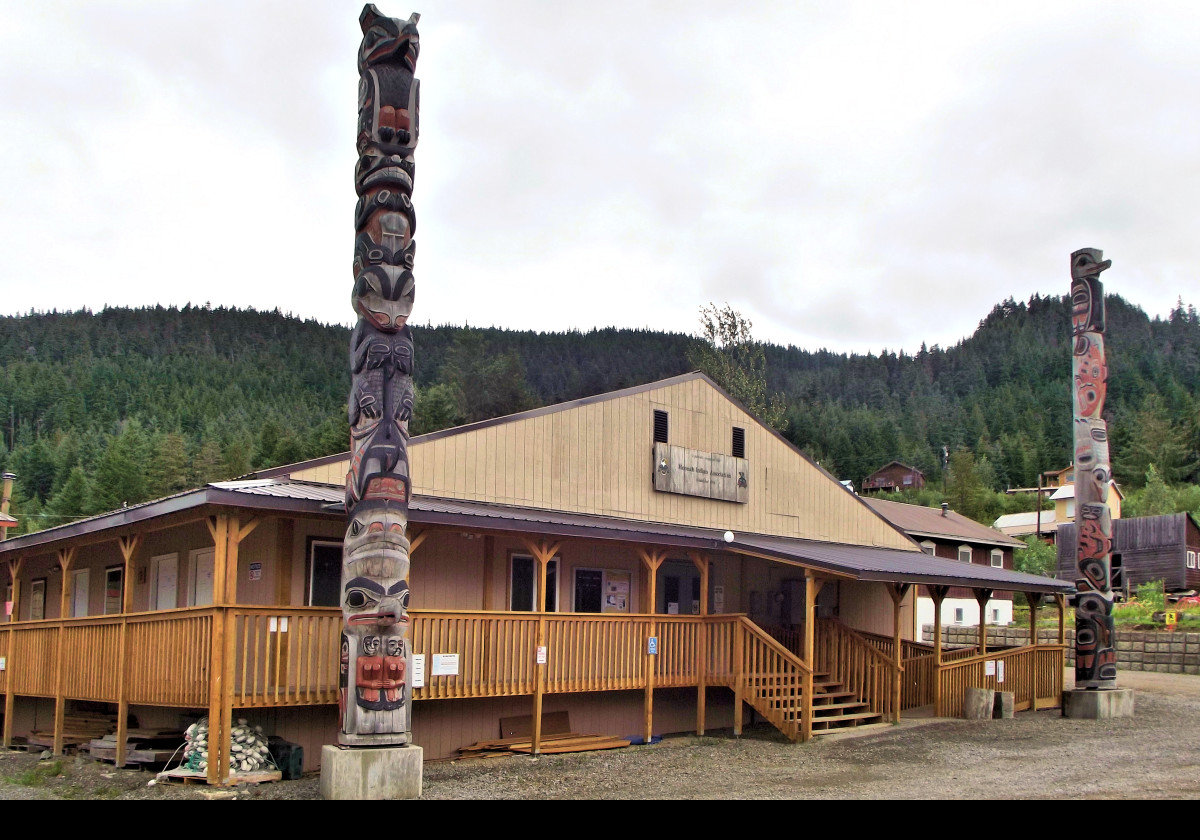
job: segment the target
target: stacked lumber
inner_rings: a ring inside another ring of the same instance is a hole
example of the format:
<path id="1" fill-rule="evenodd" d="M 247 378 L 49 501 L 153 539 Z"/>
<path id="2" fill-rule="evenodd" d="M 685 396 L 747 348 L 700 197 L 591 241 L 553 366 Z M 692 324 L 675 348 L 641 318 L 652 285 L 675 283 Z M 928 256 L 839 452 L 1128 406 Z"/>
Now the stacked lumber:
<path id="1" fill-rule="evenodd" d="M 77 747 L 116 730 L 116 715 L 91 713 L 75 713 L 64 716 L 63 735 L 63 747 Z M 53 747 L 54 742 L 54 730 L 36 730 L 28 738 L 28 743 L 33 746 Z"/>
<path id="2" fill-rule="evenodd" d="M 183 732 L 173 729 L 129 729 L 126 736 L 125 764 L 148 765 L 166 764 L 182 745 L 184 741 Z M 94 739 L 87 744 L 86 749 L 96 759 L 115 762 L 117 757 L 117 737 L 115 733 L 109 733 L 102 738 Z"/>
<path id="3" fill-rule="evenodd" d="M 613 736 L 567 732 L 546 735 L 542 737 L 539 753 L 544 754 L 554 754 L 613 749 L 631 746 L 629 740 Z M 533 754 L 532 738 L 528 736 L 516 736 L 509 738 L 483 741 L 458 749 L 459 758 L 491 758 L 509 756 L 520 754 Z"/>

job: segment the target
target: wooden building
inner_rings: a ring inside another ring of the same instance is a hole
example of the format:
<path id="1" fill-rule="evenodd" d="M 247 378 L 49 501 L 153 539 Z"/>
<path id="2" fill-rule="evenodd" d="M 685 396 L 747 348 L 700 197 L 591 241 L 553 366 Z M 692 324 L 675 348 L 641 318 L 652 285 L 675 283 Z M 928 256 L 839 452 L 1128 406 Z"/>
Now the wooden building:
<path id="1" fill-rule="evenodd" d="M 1001 569 L 1014 569 L 1014 551 L 1025 547 L 1024 543 L 955 512 L 945 502 L 939 509 L 869 498 L 864 500 L 871 508 L 919 543 L 922 550 L 934 556 Z M 1013 598 L 1011 592 L 994 592 L 982 603 L 970 588 L 954 587 L 947 594 L 941 604 L 940 623 L 951 625 L 979 625 L 981 615 L 988 624 L 1009 625 L 1013 619 Z M 934 604 L 926 587 L 920 587 L 917 602 L 917 627 L 934 624 Z"/>
<path id="2" fill-rule="evenodd" d="M 1131 592 L 1140 584 L 1162 580 L 1166 594 L 1200 591 L 1200 528 L 1193 514 L 1177 513 L 1166 515 L 1120 519 L 1113 522 L 1113 561 L 1114 575 L 1119 568 L 1121 577 L 1119 587 Z M 1057 547 L 1057 576 L 1065 582 L 1075 579 L 1077 542 L 1074 523 L 1066 523 L 1059 528 L 1060 537 Z"/>
<path id="3" fill-rule="evenodd" d="M 897 492 L 903 490 L 917 490 L 925 487 L 925 479 L 923 473 L 914 467 L 909 466 L 897 461 L 893 461 L 872 473 L 863 480 L 862 487 L 864 492 L 872 491 L 881 492 Z"/>
<path id="4" fill-rule="evenodd" d="M 413 737 L 433 759 L 497 734 L 499 718 L 532 715 L 536 751 L 543 712 L 567 712 L 575 730 L 636 736 L 742 726 L 747 706 L 796 741 L 841 726 L 898 718 L 903 708 L 929 704 L 955 715 L 965 685 L 992 685 L 984 660 L 1004 657 L 1019 707 L 1054 705 L 1060 700 L 1063 648 L 1055 644 L 1001 651 L 968 650 L 943 658 L 940 646 L 915 642 L 914 585 L 924 584 L 938 601 L 954 586 L 1063 598 L 1070 584 L 932 556 L 701 374 L 692 374 L 414 438 L 410 441 L 413 653 L 439 663 L 414 690 Z M 128 710 L 145 726 L 171 724 L 185 714 L 207 714 L 218 746 L 233 717 L 243 717 L 303 746 L 309 767 L 336 737 L 338 604 L 346 454 L 270 470 L 1 542 L 0 557 L 11 573 L 14 621 L 0 630 L 0 691 L 4 691 L 4 740 L 36 730 L 53 731 L 56 752 L 64 746 L 63 715 L 82 704 L 109 704 L 124 727 Z M 228 779 L 227 755 L 209 763 L 210 781 Z"/>

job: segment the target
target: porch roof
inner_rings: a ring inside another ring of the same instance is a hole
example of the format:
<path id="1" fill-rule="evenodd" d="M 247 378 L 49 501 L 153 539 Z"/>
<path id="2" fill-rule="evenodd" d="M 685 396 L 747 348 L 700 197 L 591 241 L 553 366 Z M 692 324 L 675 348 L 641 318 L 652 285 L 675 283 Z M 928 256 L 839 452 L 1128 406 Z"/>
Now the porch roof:
<path id="1" fill-rule="evenodd" d="M 668 547 L 748 554 L 865 581 L 902 582 L 1049 593 L 1073 592 L 1074 586 L 1067 582 L 990 567 L 933 557 L 922 552 L 815 541 L 757 534 L 734 534 L 732 541 L 725 541 L 725 530 L 533 508 L 415 495 L 410 502 L 409 519 L 413 523 L 551 536 L 601 539 Z M 128 531 L 131 526 L 205 506 L 248 508 L 265 512 L 344 517 L 344 490 L 340 486 L 282 479 L 219 482 L 199 489 L 0 542 L 0 557 L 52 550 L 55 543 L 110 531 Z"/>

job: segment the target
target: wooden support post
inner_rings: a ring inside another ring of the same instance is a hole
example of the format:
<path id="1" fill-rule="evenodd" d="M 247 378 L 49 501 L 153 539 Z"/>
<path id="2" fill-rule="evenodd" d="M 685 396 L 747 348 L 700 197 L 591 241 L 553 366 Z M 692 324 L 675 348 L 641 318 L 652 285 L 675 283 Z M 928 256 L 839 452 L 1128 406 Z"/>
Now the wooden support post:
<path id="1" fill-rule="evenodd" d="M 941 717 L 941 694 L 940 669 L 942 662 L 942 629 L 941 614 L 942 604 L 949 590 L 949 586 L 941 585 L 930 585 L 929 590 L 934 606 L 934 629 L 934 662 L 933 681 L 934 713 L 936 717 Z"/>
<path id="2" fill-rule="evenodd" d="M 733 730 L 735 737 L 740 737 L 742 733 L 743 721 L 743 704 L 745 693 L 744 655 L 744 628 L 740 619 L 733 624 L 732 632 L 734 693 L 735 693 Z"/>
<path id="3" fill-rule="evenodd" d="M 802 649 L 803 653 L 803 660 L 810 670 L 803 674 L 800 741 L 811 740 L 813 728 L 813 672 L 815 668 L 815 644 L 816 604 L 818 593 L 824 581 L 807 568 L 805 574 L 804 617 Z"/>
<path id="4" fill-rule="evenodd" d="M 1041 593 L 1026 592 L 1025 596 L 1030 610 L 1030 645 L 1033 649 L 1030 655 L 1029 680 L 1030 700 L 1030 711 L 1036 710 L 1037 690 L 1037 654 L 1036 650 L 1037 644 L 1037 616 L 1042 597 Z"/>
<path id="5" fill-rule="evenodd" d="M 560 544 L 550 545 L 545 539 L 537 541 L 525 540 L 526 544 L 536 560 L 536 587 L 534 607 L 539 616 L 538 623 L 535 654 L 535 663 L 537 650 L 547 646 L 547 621 L 545 608 L 546 604 L 548 563 L 558 552 Z M 546 665 L 535 665 L 536 672 L 533 717 L 533 727 L 531 753 L 535 755 L 540 754 L 542 727 L 542 713 Z M 549 655 L 547 650 L 547 664 Z"/>
<path id="6" fill-rule="evenodd" d="M 903 668 L 902 663 L 901 613 L 903 601 L 912 585 L 905 583 L 894 583 L 888 585 L 888 592 L 893 601 L 893 641 L 894 645 L 893 660 L 894 665 L 893 680 L 893 721 L 898 722 L 901 716 L 902 694 L 902 681 L 901 676 Z"/>
<path id="7" fill-rule="evenodd" d="M 70 600 L 69 577 L 75 554 L 75 546 L 57 550 L 57 559 L 61 570 L 62 584 L 60 594 L 60 605 L 55 664 L 55 710 L 52 753 L 60 756 L 63 752 L 64 729 L 66 700 L 64 696 L 65 674 L 63 664 L 65 644 L 65 621 Z"/>
<path id="8" fill-rule="evenodd" d="M 697 696 L 697 735 L 704 736 L 706 728 L 706 700 L 708 649 L 708 627 L 707 623 L 709 596 L 709 576 L 710 564 L 709 559 L 698 552 L 692 552 L 688 555 L 700 574 L 700 620 L 697 625 L 696 646 Z"/>
<path id="9" fill-rule="evenodd" d="M 646 593 L 646 611 L 649 616 L 648 630 L 643 654 L 646 672 L 646 681 L 644 705 L 644 735 L 645 743 L 649 744 L 652 738 L 653 720 L 653 699 L 656 665 L 656 656 L 649 654 L 649 639 L 657 637 L 657 627 L 654 615 L 656 607 L 656 584 L 658 569 L 666 558 L 666 551 L 657 549 L 648 551 L 639 549 L 639 555 L 647 570 L 648 582 Z"/>
<path id="10" fill-rule="evenodd" d="M 14 560 L 9 561 L 8 566 L 13 588 L 12 613 L 9 617 L 8 640 L 6 663 L 6 687 L 4 709 L 3 736 L 3 746 L 8 749 L 12 744 L 12 737 L 14 710 L 14 693 L 13 689 L 14 679 L 14 629 L 12 625 L 19 618 L 19 577 L 23 558 L 18 557 Z"/>
<path id="11" fill-rule="evenodd" d="M 487 611 L 496 609 L 493 603 L 494 599 L 495 556 L 494 538 L 491 534 L 483 536 L 483 567 L 484 573 L 482 603 L 481 609 Z"/>
<path id="12" fill-rule="evenodd" d="M 978 643 L 980 656 L 986 654 L 986 605 L 992 594 L 992 590 L 984 588 L 975 588 L 973 591 L 979 608 Z"/>
<path id="13" fill-rule="evenodd" d="M 1066 596 L 1057 592 L 1054 596 L 1058 613 L 1058 645 L 1066 645 L 1065 619 L 1066 605 Z"/>
<path id="14" fill-rule="evenodd" d="M 143 538 L 139 534 L 126 537 L 118 537 L 118 545 L 124 561 L 121 629 L 119 643 L 118 670 L 118 705 L 117 740 L 115 761 L 117 767 L 124 767 L 127 753 L 128 701 L 127 697 L 128 673 L 127 653 L 128 649 L 128 621 L 124 614 L 131 612 L 133 571 L 133 561 Z"/>

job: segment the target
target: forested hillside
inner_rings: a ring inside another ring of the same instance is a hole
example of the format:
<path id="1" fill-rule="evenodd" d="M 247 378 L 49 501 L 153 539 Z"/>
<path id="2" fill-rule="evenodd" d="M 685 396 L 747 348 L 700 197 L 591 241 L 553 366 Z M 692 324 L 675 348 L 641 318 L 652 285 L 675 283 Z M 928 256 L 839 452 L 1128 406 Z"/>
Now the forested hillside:
<path id="1" fill-rule="evenodd" d="M 344 450 L 348 437 L 345 414 L 348 330 L 267 311 L 158 307 L 0 317 L 0 424 L 3 428 L 3 467 L 18 474 L 14 511 L 29 530 L 262 468 Z M 764 345 L 769 389 L 783 393 L 787 407 L 785 434 L 839 476 L 857 481 L 892 458 L 914 464 L 939 482 L 943 450 L 971 455 L 982 481 L 996 488 L 1033 485 L 1038 471 L 1064 466 L 1070 459 L 1070 348 L 1067 305 L 1062 298 L 1034 298 L 1025 304 L 1008 300 L 989 313 L 973 336 L 953 348 L 924 348 L 917 354 L 848 355 Z M 687 371 L 699 339 L 679 334 L 614 329 L 546 334 L 452 327 L 417 327 L 417 433 L 659 379 Z M 1200 437 L 1200 316 L 1182 303 L 1167 319 L 1151 319 L 1118 297 L 1108 298 L 1110 383 L 1108 411 L 1117 476 L 1130 487 L 1142 484 L 1150 463 L 1172 484 L 1196 479 Z"/>

